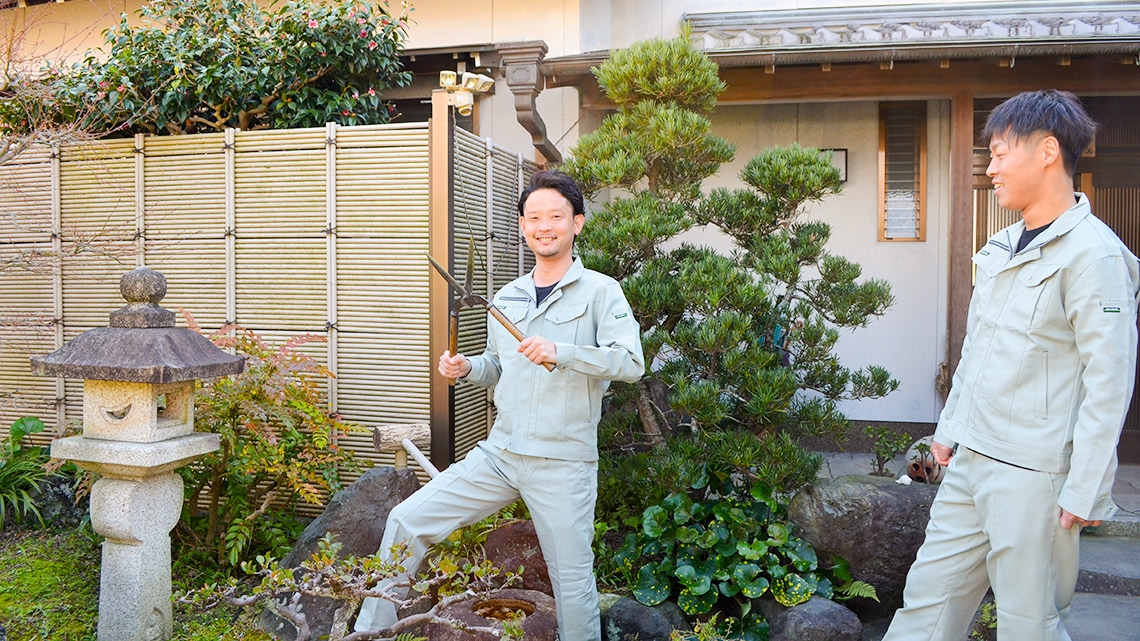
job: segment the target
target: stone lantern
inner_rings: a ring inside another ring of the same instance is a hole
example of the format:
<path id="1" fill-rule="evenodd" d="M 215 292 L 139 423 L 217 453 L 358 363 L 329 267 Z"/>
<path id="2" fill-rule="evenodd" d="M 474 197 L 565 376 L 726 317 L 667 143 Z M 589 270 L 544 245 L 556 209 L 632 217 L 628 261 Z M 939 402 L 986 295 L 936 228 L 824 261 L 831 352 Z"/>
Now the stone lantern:
<path id="1" fill-rule="evenodd" d="M 196 331 L 175 327 L 174 313 L 157 305 L 167 291 L 163 274 L 141 266 L 121 276 L 120 289 L 128 304 L 110 314 L 110 326 L 87 331 L 53 353 L 31 358 L 34 375 L 84 379 L 83 434 L 53 441 L 50 454 L 102 475 L 91 490 L 90 512 L 93 529 L 107 539 L 103 544 L 97 641 L 161 641 L 172 637 L 169 533 L 178 521 L 183 501 L 183 481 L 173 470 L 220 447 L 220 435 L 194 432 L 194 380 L 243 372 L 244 358 L 224 353 Z"/>

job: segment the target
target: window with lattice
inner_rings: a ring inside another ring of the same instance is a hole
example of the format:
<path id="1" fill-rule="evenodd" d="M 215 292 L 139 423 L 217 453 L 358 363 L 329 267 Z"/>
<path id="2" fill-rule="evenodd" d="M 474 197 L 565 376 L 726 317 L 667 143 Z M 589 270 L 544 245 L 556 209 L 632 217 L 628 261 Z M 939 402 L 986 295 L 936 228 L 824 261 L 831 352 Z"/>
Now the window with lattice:
<path id="1" fill-rule="evenodd" d="M 883 102 L 879 107 L 878 232 L 880 241 L 924 241 L 925 235 L 926 181 L 926 102 Z"/>

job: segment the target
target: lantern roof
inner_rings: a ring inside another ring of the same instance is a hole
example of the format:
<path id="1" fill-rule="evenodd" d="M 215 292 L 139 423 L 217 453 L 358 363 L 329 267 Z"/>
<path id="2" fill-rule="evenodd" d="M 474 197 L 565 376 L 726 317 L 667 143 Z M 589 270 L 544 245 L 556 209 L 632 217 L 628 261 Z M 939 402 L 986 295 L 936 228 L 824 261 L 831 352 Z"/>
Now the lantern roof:
<path id="1" fill-rule="evenodd" d="M 85 332 L 52 353 L 30 358 L 34 375 L 70 378 L 158 384 L 216 377 L 243 372 L 245 362 L 242 357 L 225 353 L 199 333 L 189 329 L 174 327 L 174 313 L 158 305 L 166 293 L 166 279 L 161 273 L 146 267 L 139 267 L 124 274 L 120 280 L 120 291 L 128 304 L 110 314 L 110 326 L 93 329 Z"/>

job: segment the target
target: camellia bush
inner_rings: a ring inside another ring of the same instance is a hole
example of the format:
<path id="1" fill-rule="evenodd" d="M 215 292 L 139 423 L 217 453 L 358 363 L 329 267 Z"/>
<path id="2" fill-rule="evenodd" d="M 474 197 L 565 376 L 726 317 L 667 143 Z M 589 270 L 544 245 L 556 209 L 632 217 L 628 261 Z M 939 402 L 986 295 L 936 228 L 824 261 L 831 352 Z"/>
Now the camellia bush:
<path id="1" fill-rule="evenodd" d="M 125 13 L 119 25 L 106 33 L 106 49 L 73 66 L 50 68 L 43 77 L 50 81 L 49 109 L 62 123 L 84 118 L 86 128 L 120 133 L 191 134 L 236 127 L 242 130 L 323 126 L 328 121 L 347 125 L 385 123 L 394 115 L 393 107 L 378 95 L 387 87 L 408 85 L 412 75 L 403 69 L 399 57 L 407 30 L 410 7 L 406 1 L 395 7 L 367 0 L 292 0 L 265 10 L 254 0 L 154 0 L 139 11 L 142 24 L 132 25 Z"/>

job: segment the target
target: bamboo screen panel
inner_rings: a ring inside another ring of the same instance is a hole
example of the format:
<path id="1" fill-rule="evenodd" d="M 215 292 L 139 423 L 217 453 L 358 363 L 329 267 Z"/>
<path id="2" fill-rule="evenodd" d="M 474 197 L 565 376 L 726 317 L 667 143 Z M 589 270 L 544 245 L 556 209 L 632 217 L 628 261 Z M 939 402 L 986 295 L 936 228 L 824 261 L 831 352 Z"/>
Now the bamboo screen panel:
<path id="1" fill-rule="evenodd" d="M 29 374 L 28 356 L 49 352 L 89 329 L 107 325 L 109 313 L 123 304 L 117 288 L 120 274 L 142 263 L 162 272 L 168 281 L 167 309 L 185 309 L 208 332 L 234 321 L 276 345 L 300 333 L 320 337 L 300 347 L 336 375 L 326 388 L 331 408 L 360 425 L 430 421 L 429 390 L 435 355 L 429 354 L 429 274 L 424 257 L 429 248 L 429 174 L 427 122 L 395 125 L 323 128 L 122 139 L 27 154 L 0 168 L 0 296 L 0 435 L 20 415 L 43 417 L 51 433 L 77 426 L 82 414 L 82 381 L 38 378 Z M 476 290 L 490 294 L 534 264 L 518 237 L 515 203 L 519 190 L 537 165 L 461 130 L 456 130 L 450 179 L 453 192 L 454 263 L 458 272 L 466 266 L 468 239 L 475 240 Z M 487 392 L 461 384 L 455 398 L 455 455 L 460 459 L 487 432 L 492 414 Z M 480 354 L 485 343 L 485 312 L 467 309 L 462 316 L 461 349 Z M 392 464 L 391 456 L 375 453 L 369 433 L 341 437 L 339 444 L 378 464 Z"/>
<path id="2" fill-rule="evenodd" d="M 454 262 L 456 276 L 462 278 L 466 266 L 468 247 L 473 246 L 476 254 L 473 289 L 490 299 L 497 290 L 528 270 L 521 257 L 524 245 L 519 242 L 517 204 L 521 184 L 537 169 L 536 165 L 462 129 L 454 128 L 453 190 Z M 493 417 L 490 392 L 472 385 L 460 384 L 454 388 L 454 450 L 456 460 L 463 458 L 489 431 Z M 459 350 L 465 354 L 480 354 L 485 347 L 488 316 L 484 310 L 466 309 L 461 312 Z"/>
<path id="3" fill-rule="evenodd" d="M 58 179 L 58 157 L 46 150 L 24 152 L 13 162 L 0 167 L 0 291 L 0 300 L 7 301 L 0 309 L 0 423 L 5 434 L 9 425 L 20 416 L 33 415 L 43 419 L 52 433 L 59 424 L 63 409 L 56 401 L 65 395 L 61 380 L 28 377 L 28 357 L 47 352 L 62 344 L 62 327 L 53 320 L 59 317 L 57 287 L 59 276 L 58 247 L 58 200 L 52 198 L 52 183 Z M 47 444 L 48 435 L 40 434 L 31 438 L 38 444 Z"/>
<path id="4" fill-rule="evenodd" d="M 383 422 L 425 422 L 429 419 L 428 288 L 428 128 L 425 122 L 393 125 L 121 139 L 65 148 L 59 154 L 31 152 L 0 168 L 0 296 L 0 434 L 20 415 L 43 417 L 52 433 L 82 417 L 82 382 L 31 377 L 28 356 L 49 352 L 88 329 L 107 325 L 109 313 L 123 304 L 117 289 L 120 274 L 142 263 L 163 272 L 168 281 L 167 309 L 185 308 L 208 331 L 233 320 L 276 345 L 300 333 L 323 337 L 300 348 L 338 375 L 328 387 L 330 405 L 351 421 L 367 425 Z M 369 434 L 344 437 L 339 444 L 376 463 L 393 463 L 375 452 Z"/>

